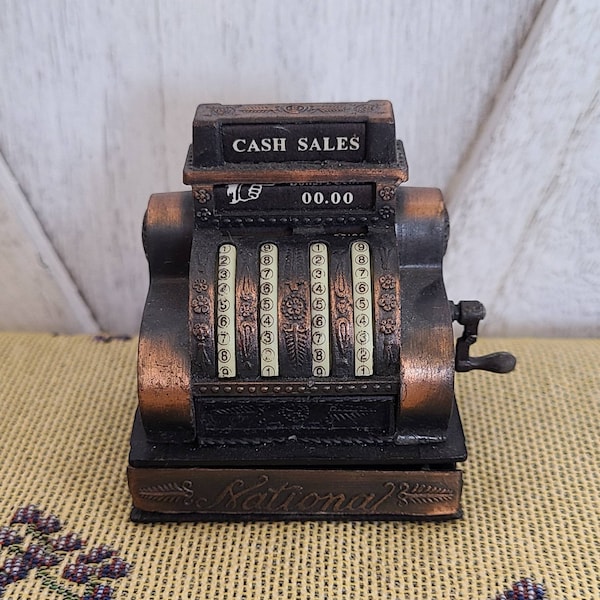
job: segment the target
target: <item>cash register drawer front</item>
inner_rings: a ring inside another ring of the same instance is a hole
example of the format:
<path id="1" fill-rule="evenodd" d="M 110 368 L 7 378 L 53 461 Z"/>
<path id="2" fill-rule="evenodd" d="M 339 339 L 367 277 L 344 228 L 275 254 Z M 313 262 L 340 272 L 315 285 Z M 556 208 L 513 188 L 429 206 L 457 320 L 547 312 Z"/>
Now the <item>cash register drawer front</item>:
<path id="1" fill-rule="evenodd" d="M 202 437 L 216 437 L 225 436 L 261 438 L 295 436 L 301 431 L 304 436 L 331 436 L 336 437 L 356 435 L 366 435 L 387 436 L 393 434 L 394 413 L 396 402 L 396 396 L 382 396 L 341 397 L 326 396 L 304 397 L 259 397 L 251 399 L 224 398 L 204 398 L 197 400 L 198 433 Z"/>

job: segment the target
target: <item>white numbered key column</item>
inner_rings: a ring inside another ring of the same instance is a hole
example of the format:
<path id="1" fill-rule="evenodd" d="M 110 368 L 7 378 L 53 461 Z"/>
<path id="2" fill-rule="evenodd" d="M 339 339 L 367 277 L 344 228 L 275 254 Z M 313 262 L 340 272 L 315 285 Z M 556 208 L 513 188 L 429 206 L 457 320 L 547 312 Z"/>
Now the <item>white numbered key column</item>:
<path id="1" fill-rule="evenodd" d="M 224 244 L 219 247 L 218 258 L 217 285 L 217 372 L 218 378 L 225 378 L 236 377 L 235 329 L 235 288 L 236 266 L 236 248 L 231 244 Z"/>
<path id="2" fill-rule="evenodd" d="M 261 244 L 259 261 L 260 265 L 259 308 L 260 371 L 262 377 L 274 377 L 279 375 L 278 324 L 277 309 L 278 295 L 278 249 L 276 245 L 271 243 Z"/>
<path id="3" fill-rule="evenodd" d="M 354 340 L 355 376 L 369 376 L 373 374 L 373 359 L 374 347 L 371 269 L 370 252 L 369 245 L 362 241 L 352 242 L 351 249 L 353 294 L 354 317 Z"/>
<path id="4" fill-rule="evenodd" d="M 328 259 L 328 250 L 326 244 L 319 242 L 310 245 L 310 278 L 312 349 L 312 375 L 319 377 L 325 377 L 330 375 L 329 290 Z"/>

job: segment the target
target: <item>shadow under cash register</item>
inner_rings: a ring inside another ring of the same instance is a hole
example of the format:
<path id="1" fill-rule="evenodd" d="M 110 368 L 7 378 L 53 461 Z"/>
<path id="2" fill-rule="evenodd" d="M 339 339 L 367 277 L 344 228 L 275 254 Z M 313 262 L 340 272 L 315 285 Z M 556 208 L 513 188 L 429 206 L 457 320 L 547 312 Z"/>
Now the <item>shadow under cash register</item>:
<path id="1" fill-rule="evenodd" d="M 218 104 L 199 105 L 193 124 L 193 139 L 184 168 L 184 181 L 192 191 L 152 195 L 145 218 L 142 235 L 152 277 L 140 331 L 138 370 L 139 406 L 133 427 L 128 475 L 135 521 L 201 520 L 450 518 L 459 516 L 462 475 L 456 464 L 466 459 L 466 446 L 454 394 L 454 372 L 481 369 L 503 373 L 514 369 L 515 357 L 504 352 L 477 358 L 468 354 L 485 311 L 479 302 L 448 302 L 441 268 L 449 233 L 448 217 L 439 189 L 401 187 L 408 173 L 402 142 L 396 141 L 393 111 L 387 100 L 361 103 L 226 106 Z M 465 332 L 454 347 L 452 320 L 464 324 Z"/>

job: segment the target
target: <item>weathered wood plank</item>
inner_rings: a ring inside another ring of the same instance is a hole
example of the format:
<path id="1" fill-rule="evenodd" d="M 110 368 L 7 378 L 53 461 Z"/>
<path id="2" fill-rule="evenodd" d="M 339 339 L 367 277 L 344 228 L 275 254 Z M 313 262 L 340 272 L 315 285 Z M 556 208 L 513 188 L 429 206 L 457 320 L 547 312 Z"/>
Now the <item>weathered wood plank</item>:
<path id="1" fill-rule="evenodd" d="M 453 183 L 449 196 L 453 230 L 446 265 L 448 291 L 455 299 L 476 296 L 488 306 L 489 324 L 481 329 L 490 334 L 591 336 L 600 335 L 600 115 L 600 7 L 596 2 L 584 0 L 558 0 L 544 5 L 525 48 L 470 156 Z"/>
<path id="2" fill-rule="evenodd" d="M 2 292 L 0 296 L 0 329 L 27 331 L 52 331 L 69 333 L 98 331 L 98 327 L 88 307 L 81 297 L 78 290 L 42 229 L 36 217 L 0 154 L 0 237 L 2 250 L 0 254 L 0 273 L 2 277 Z"/>
<path id="3" fill-rule="evenodd" d="M 226 2 L 183 0 L 173 3 L 144 0 L 76 3 L 59 0 L 43 7 L 33 0 L 4 1 L 0 29 L 0 53 L 4 86 L 0 87 L 0 147 L 47 234 L 105 331 L 133 332 L 137 329 L 147 288 L 147 271 L 140 241 L 142 217 L 150 192 L 181 189 L 181 170 L 195 107 L 199 102 L 274 102 L 391 99 L 395 104 L 399 135 L 406 143 L 413 184 L 446 186 L 490 107 L 498 84 L 504 79 L 540 5 L 540 0 L 507 2 L 410 2 L 353 0 L 343 3 L 309 1 L 292 5 L 272 0 Z"/>
<path id="4" fill-rule="evenodd" d="M 540 0 L 520 0 L 513 2 L 432 1 L 416 3 L 405 0 L 330 2 L 310 0 L 293 6 L 275 0 L 260 0 L 251 4 L 239 0 L 227 3 L 209 2 L 200 7 L 196 0 L 182 0 L 179 6 L 188 19 L 158 3 L 162 39 L 168 44 L 163 56 L 167 155 L 180 157 L 181 139 L 189 139 L 190 118 L 199 102 L 233 103 L 347 101 L 386 98 L 394 103 L 398 137 L 403 139 L 407 151 L 411 185 L 446 187 L 492 106 L 497 88 L 508 74 L 541 4 Z M 180 180 L 180 162 L 170 162 L 169 185 L 177 185 Z M 186 39 L 187 52 L 177 52 L 169 40 Z M 199 32 L 199 19 L 205 24 Z"/>

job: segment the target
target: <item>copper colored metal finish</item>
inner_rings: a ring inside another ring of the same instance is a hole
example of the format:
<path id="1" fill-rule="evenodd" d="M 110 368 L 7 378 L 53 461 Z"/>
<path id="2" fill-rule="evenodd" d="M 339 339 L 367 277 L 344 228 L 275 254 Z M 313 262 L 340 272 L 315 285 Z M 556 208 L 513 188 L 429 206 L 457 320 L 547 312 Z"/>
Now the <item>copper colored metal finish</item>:
<path id="1" fill-rule="evenodd" d="M 188 158 L 184 170 L 184 183 L 191 185 L 203 185 L 215 183 L 251 183 L 267 181 L 277 183 L 323 182 L 340 183 L 351 181 L 381 181 L 391 184 L 408 181 L 407 168 L 402 162 L 391 166 L 363 165 L 351 163 L 343 168 L 327 163 L 316 165 L 310 163 L 298 164 L 291 168 L 289 164 L 281 164 L 273 163 L 268 166 L 251 164 L 237 165 L 235 171 L 225 166 L 197 168 L 190 168 Z"/>
<path id="2" fill-rule="evenodd" d="M 306 519 L 325 518 L 329 519 L 416 518 L 446 518 L 459 516 L 462 475 L 460 471 L 423 471 L 393 470 L 389 471 L 290 469 L 142 469 L 128 468 L 128 479 L 136 508 L 147 513 L 164 513 L 191 517 L 195 520 L 222 520 L 246 518 L 261 519 Z"/>
<path id="3" fill-rule="evenodd" d="M 478 358 L 468 355 L 485 309 L 479 302 L 448 302 L 441 269 L 449 232 L 448 217 L 439 189 L 399 187 L 409 176 L 402 143 L 396 140 L 392 104 L 382 100 L 363 103 L 264 105 L 200 105 L 193 122 L 193 139 L 184 168 L 184 182 L 192 185 L 192 191 L 151 196 L 142 233 L 150 270 L 150 285 L 140 332 L 138 368 L 139 408 L 132 432 L 129 475 L 134 520 L 452 518 L 460 515 L 461 474 L 456 465 L 466 459 L 465 442 L 454 393 L 454 372 L 479 369 L 508 373 L 514 366 L 514 357 L 502 352 Z M 454 319 L 466 326 L 454 352 L 452 325 Z"/>
<path id="4" fill-rule="evenodd" d="M 148 431 L 153 432 L 158 439 L 177 435 L 183 440 L 193 440 L 195 433 L 194 415 L 190 385 L 190 358 L 188 346 L 187 293 L 187 268 L 193 229 L 193 204 L 191 193 L 154 194 L 150 199 L 145 219 L 145 248 L 149 263 L 156 265 L 151 274 L 150 288 L 141 327 L 138 350 L 138 392 L 140 413 Z"/>
<path id="5" fill-rule="evenodd" d="M 443 289 L 442 262 L 446 247 L 448 232 L 448 218 L 441 193 L 438 189 L 420 188 L 400 188 L 399 193 L 399 211 L 403 218 L 398 227 L 400 264 L 402 332 L 402 350 L 400 354 L 400 366 L 403 394 L 400 400 L 400 410 L 399 421 L 404 432 L 414 431 L 417 424 L 426 422 L 435 436 L 435 430 L 446 430 L 454 398 L 454 348 L 450 308 Z M 414 268 L 415 263 L 423 268 Z"/>

